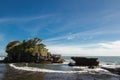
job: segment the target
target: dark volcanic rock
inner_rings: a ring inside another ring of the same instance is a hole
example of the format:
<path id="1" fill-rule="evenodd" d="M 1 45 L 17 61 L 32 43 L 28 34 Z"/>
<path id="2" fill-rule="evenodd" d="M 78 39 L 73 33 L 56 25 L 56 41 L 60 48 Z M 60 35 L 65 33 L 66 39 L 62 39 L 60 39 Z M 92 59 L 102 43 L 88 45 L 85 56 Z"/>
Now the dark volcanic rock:
<path id="1" fill-rule="evenodd" d="M 19 63 L 23 62 L 36 63 L 42 63 L 43 65 L 43 63 L 47 64 L 54 63 L 63 63 L 64 61 L 64 59 L 62 59 L 61 55 L 54 54 L 54 55 L 49 56 L 51 57 L 41 57 L 43 56 L 35 57 L 31 56 L 29 58 L 31 59 L 29 61 L 22 59 L 21 60 L 23 61 L 17 61 L 13 59 L 11 60 L 10 61 L 11 57 L 9 58 L 10 57 L 5 57 L 5 59 L 1 61 L 0 62 L 0 63 L 4 62 L 5 63 Z"/>
<path id="2" fill-rule="evenodd" d="M 53 62 L 54 63 L 63 63 L 64 61 L 65 60 L 61 58 L 61 55 L 54 55 L 52 56 Z"/>
<path id="3" fill-rule="evenodd" d="M 69 65 L 72 66 L 90 66 L 88 67 L 98 66 L 99 64 L 100 63 L 96 60 L 99 58 L 92 58 L 80 57 L 71 57 L 71 59 L 75 61 L 75 64 L 70 63 Z"/>
<path id="4" fill-rule="evenodd" d="M 61 59 L 61 55 L 52 55 L 49 51 L 48 53 L 48 48 L 47 50 L 46 45 L 41 42 L 42 40 L 39 38 L 35 38 L 33 39 L 26 40 L 20 41 L 15 41 L 17 40 L 8 43 L 6 47 L 7 56 L 4 60 L 3 62 L 8 63 L 19 63 L 23 62 L 32 63 L 61 63 L 64 61 Z"/>
<path id="5" fill-rule="evenodd" d="M 102 67 L 100 68 L 105 69 L 111 72 L 111 73 L 120 75 L 120 68 L 112 68 L 106 67 Z"/>

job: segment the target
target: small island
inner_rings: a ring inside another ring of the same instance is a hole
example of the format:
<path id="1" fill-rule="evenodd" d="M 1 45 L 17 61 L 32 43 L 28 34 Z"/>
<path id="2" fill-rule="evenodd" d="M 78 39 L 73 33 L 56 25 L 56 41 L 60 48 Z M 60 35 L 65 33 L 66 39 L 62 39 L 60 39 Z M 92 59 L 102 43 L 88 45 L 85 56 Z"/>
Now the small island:
<path id="1" fill-rule="evenodd" d="M 15 63 L 22 62 L 41 63 L 63 63 L 64 61 L 61 57 L 61 55 L 55 54 L 51 54 L 46 47 L 47 46 L 40 41 L 43 41 L 39 38 L 35 38 L 33 39 L 27 40 L 27 41 L 25 40 L 21 41 L 21 42 L 16 40 L 16 41 L 9 42 L 6 47 L 7 57 L 2 61 L 5 63 Z"/>

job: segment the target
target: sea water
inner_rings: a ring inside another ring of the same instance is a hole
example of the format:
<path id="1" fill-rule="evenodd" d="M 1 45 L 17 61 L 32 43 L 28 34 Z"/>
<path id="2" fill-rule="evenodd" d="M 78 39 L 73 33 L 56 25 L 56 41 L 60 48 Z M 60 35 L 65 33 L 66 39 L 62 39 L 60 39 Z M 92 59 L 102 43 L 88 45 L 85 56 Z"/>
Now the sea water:
<path id="1" fill-rule="evenodd" d="M 81 57 L 94 58 L 98 58 L 98 62 L 99 60 L 101 64 L 101 62 L 110 63 L 115 63 L 120 64 L 120 56 L 83 56 Z M 71 56 L 64 56 L 62 57 L 66 60 L 71 60 Z"/>
<path id="2" fill-rule="evenodd" d="M 116 74 L 114 74 L 104 69 L 99 68 L 102 66 L 106 67 L 119 68 L 120 68 L 120 56 L 114 56 L 116 57 L 108 56 L 88 56 L 86 57 L 94 58 L 98 58 L 98 61 L 100 61 L 100 67 L 98 67 L 94 69 L 89 69 L 88 67 L 84 67 L 76 66 L 72 67 L 68 66 L 68 63 L 72 61 L 70 58 L 70 56 L 63 56 L 62 58 L 66 59 L 64 60 L 66 61 L 62 64 L 36 64 L 32 63 L 27 65 L 25 63 L 9 64 L 0 64 L 0 80 L 120 80 L 120 76 Z"/>

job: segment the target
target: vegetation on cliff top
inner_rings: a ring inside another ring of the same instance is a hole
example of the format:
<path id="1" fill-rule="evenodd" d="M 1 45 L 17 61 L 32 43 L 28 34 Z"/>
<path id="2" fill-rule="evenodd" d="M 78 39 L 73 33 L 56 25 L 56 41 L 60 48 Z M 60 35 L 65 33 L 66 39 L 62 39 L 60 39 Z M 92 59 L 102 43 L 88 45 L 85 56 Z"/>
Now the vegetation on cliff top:
<path id="1" fill-rule="evenodd" d="M 41 62 L 45 61 L 54 62 L 63 62 L 63 59 L 62 61 L 60 54 L 59 56 L 57 55 L 52 55 L 49 51 L 48 53 L 48 49 L 46 49 L 46 45 L 40 42 L 43 41 L 39 38 L 33 38 L 35 39 L 26 40 L 28 41 L 24 40 L 22 42 L 18 41 L 15 41 L 9 42 L 7 46 L 6 47 L 7 57 L 5 58 L 5 62 Z"/>

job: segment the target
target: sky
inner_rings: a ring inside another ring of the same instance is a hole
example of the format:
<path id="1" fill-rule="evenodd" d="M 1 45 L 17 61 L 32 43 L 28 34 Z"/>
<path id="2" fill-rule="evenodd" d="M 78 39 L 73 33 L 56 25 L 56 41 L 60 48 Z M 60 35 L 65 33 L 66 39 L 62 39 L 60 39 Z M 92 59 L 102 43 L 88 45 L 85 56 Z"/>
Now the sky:
<path id="1" fill-rule="evenodd" d="M 72 56 L 70 55 L 77 56 L 120 56 L 120 4 L 120 0 L 0 0 L 0 55 L 6 55 L 5 50 L 7 44 L 11 41 L 18 40 L 22 41 L 22 40 L 26 39 L 26 40 L 37 37 L 42 38 L 43 42 L 47 47 L 51 53 L 56 54 L 60 54 L 64 56 Z"/>

